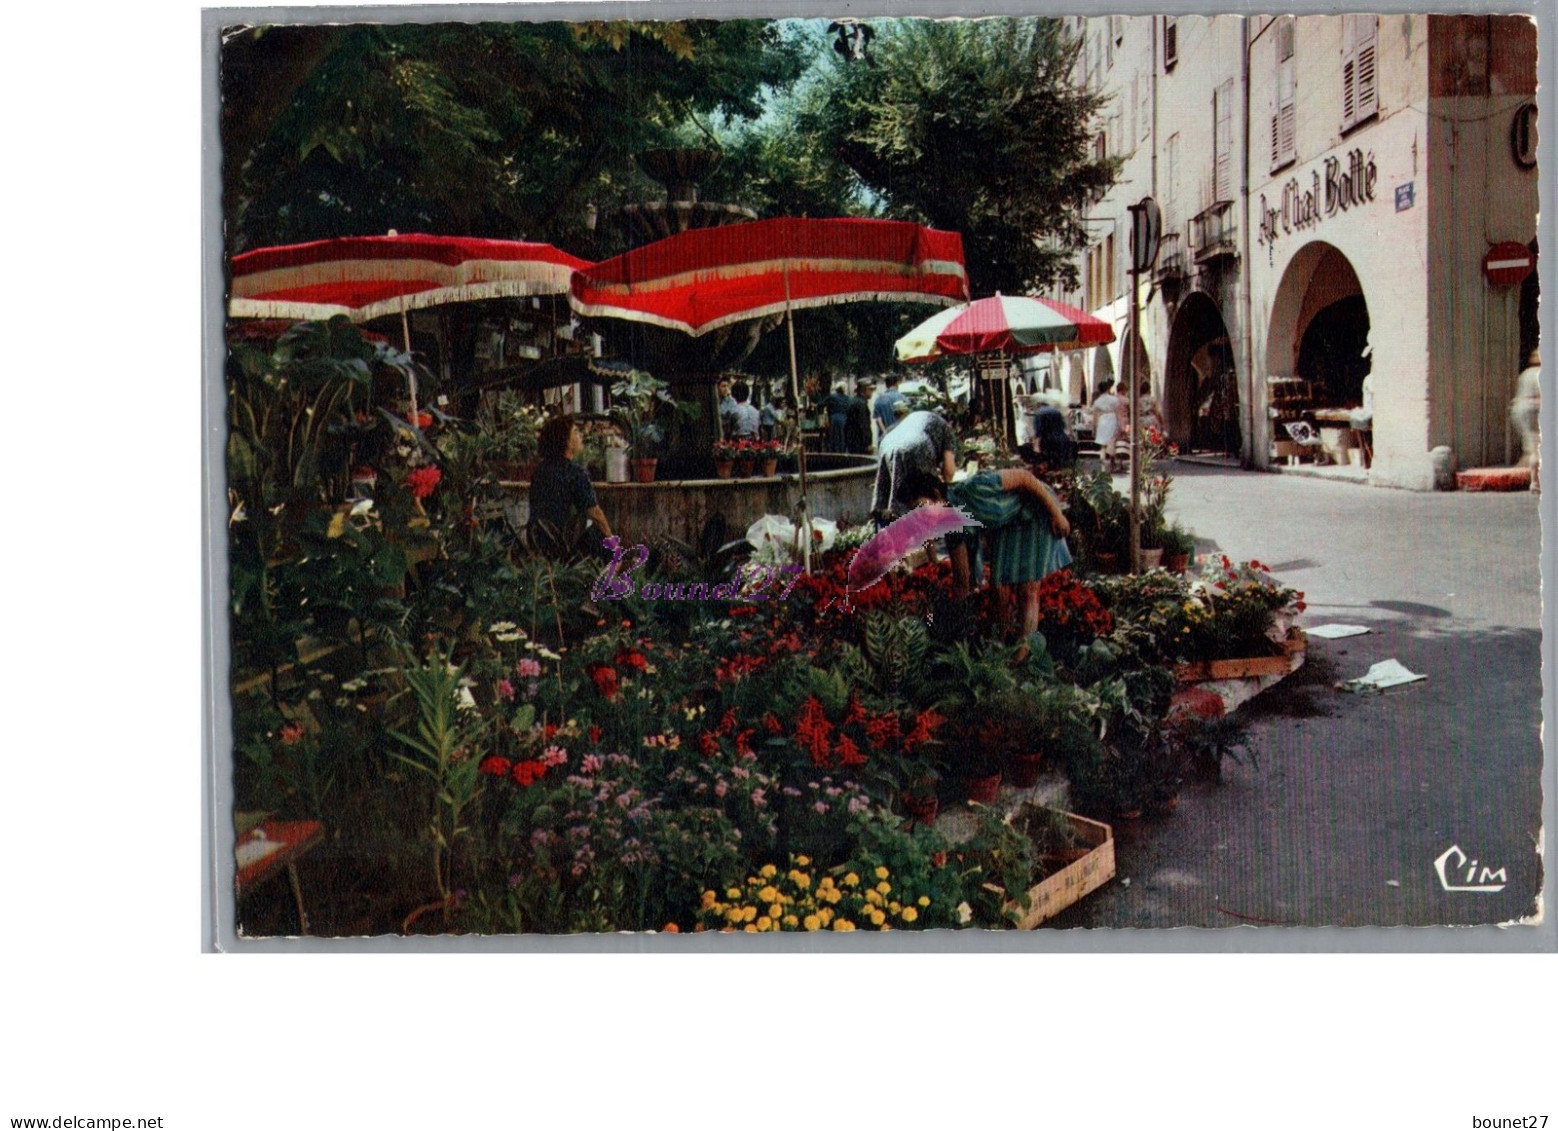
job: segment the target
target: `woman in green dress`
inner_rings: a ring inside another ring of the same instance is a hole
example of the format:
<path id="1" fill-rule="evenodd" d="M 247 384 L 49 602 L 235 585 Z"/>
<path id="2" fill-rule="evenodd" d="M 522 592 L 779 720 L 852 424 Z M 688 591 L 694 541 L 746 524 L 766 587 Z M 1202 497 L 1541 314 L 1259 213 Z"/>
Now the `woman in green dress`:
<path id="1" fill-rule="evenodd" d="M 947 501 L 979 521 L 990 542 L 991 583 L 1009 595 L 1002 600 L 1009 602 L 1010 587 L 1016 585 L 1021 602 L 1021 625 L 1023 639 L 1037 630 L 1039 617 L 1039 584 L 1044 577 L 1071 564 L 1072 559 L 1065 540 L 1070 528 L 1057 495 L 1029 469 L 1036 464 L 1039 455 L 1027 444 L 1017 452 L 1030 467 L 981 471 L 947 487 Z M 957 546 L 954 554 L 967 554 L 967 546 Z"/>

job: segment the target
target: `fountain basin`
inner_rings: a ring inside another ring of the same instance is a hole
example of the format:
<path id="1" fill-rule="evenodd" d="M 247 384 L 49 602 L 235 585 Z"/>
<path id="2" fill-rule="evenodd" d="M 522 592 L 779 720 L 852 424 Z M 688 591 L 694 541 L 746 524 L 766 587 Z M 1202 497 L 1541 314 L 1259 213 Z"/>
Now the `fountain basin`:
<path id="1" fill-rule="evenodd" d="M 724 516 L 728 539 L 739 538 L 754 521 L 766 514 L 795 515 L 799 499 L 799 474 L 793 471 L 771 476 L 755 476 L 746 478 L 659 480 L 650 484 L 596 482 L 593 487 L 613 531 L 630 544 L 671 537 L 694 546 L 707 521 L 716 513 Z M 877 463 L 873 456 L 809 455 L 807 481 L 811 516 L 858 524 L 869 517 Z M 504 483 L 505 488 L 527 501 L 528 483 Z"/>

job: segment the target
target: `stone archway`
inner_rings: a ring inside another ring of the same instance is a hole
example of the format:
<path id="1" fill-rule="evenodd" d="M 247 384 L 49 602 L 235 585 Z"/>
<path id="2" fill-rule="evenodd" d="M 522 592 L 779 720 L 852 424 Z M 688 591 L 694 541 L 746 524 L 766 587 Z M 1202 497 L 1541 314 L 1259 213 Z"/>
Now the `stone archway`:
<path id="1" fill-rule="evenodd" d="M 1164 369 L 1164 400 L 1165 425 L 1170 438 L 1184 450 L 1237 455 L 1241 450 L 1239 385 L 1234 352 L 1224 320 L 1215 301 L 1203 291 L 1192 292 L 1184 298 L 1174 315 Z"/>
<path id="2" fill-rule="evenodd" d="M 1097 346 L 1094 351 L 1092 370 L 1092 388 L 1094 398 L 1105 383 L 1114 381 L 1115 375 L 1113 360 L 1106 346 Z"/>
<path id="3" fill-rule="evenodd" d="M 1310 383 L 1310 408 L 1355 406 L 1361 403 L 1364 379 L 1371 373 L 1376 359 L 1363 355 L 1369 339 L 1370 319 L 1367 301 L 1353 265 L 1337 247 L 1323 241 L 1313 241 L 1300 248 L 1289 261 L 1273 300 L 1266 343 L 1266 373 L 1269 378 L 1299 378 Z M 1381 423 L 1376 414 L 1375 431 Z"/>

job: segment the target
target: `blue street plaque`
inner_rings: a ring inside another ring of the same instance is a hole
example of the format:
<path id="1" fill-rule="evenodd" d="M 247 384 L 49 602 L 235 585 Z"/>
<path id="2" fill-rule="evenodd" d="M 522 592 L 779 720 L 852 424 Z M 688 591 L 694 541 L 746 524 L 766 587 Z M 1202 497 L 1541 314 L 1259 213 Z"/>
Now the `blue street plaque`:
<path id="1" fill-rule="evenodd" d="M 1408 182 L 1395 188 L 1395 211 L 1400 212 L 1410 208 L 1415 204 L 1414 182 Z"/>

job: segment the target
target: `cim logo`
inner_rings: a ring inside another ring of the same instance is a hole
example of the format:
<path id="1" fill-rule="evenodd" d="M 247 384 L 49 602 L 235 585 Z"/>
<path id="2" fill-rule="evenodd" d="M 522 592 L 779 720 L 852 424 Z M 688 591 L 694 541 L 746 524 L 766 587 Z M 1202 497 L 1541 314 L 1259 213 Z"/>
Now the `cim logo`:
<path id="1" fill-rule="evenodd" d="M 1507 876 L 1504 868 L 1492 869 L 1482 866 L 1479 874 L 1479 860 L 1469 859 L 1458 845 L 1453 845 L 1433 862 L 1441 884 L 1447 892 L 1474 892 L 1491 893 L 1500 891 L 1506 886 Z M 1451 882 L 1462 879 L 1461 873 L 1464 867 L 1464 882 Z"/>

